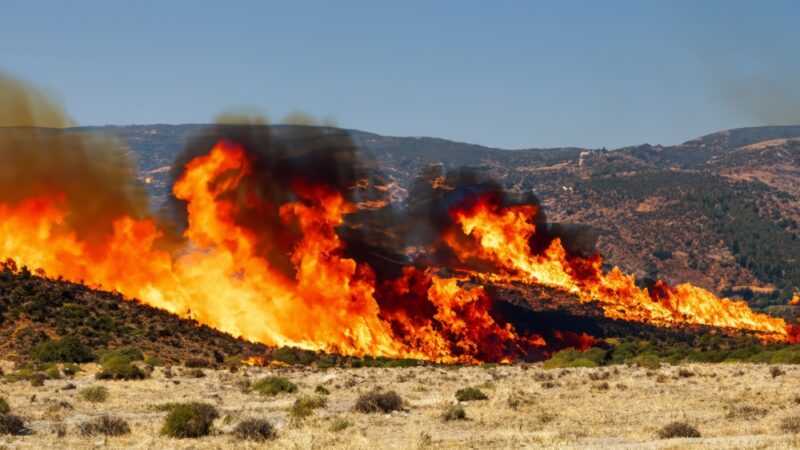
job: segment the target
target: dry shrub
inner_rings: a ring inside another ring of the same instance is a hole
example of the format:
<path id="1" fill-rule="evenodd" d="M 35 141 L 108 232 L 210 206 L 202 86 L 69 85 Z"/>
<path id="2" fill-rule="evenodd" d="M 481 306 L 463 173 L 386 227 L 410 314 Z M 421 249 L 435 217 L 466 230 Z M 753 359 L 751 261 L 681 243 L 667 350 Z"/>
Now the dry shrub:
<path id="1" fill-rule="evenodd" d="M 327 403 L 327 401 L 325 397 L 317 395 L 304 395 L 296 400 L 290 411 L 290 417 L 295 421 L 300 421 L 312 415 L 315 409 L 324 407 Z"/>
<path id="2" fill-rule="evenodd" d="M 444 411 L 442 417 L 444 421 L 467 420 L 466 412 L 462 406 L 458 405 L 448 405 Z"/>
<path id="3" fill-rule="evenodd" d="M 2 397 L 0 397 L 0 414 L 8 414 L 10 411 L 10 407 L 6 399 Z"/>
<path id="4" fill-rule="evenodd" d="M 354 406 L 354 411 L 365 413 L 370 413 L 381 412 L 385 413 L 402 410 L 403 406 L 403 399 L 394 391 L 388 391 L 384 392 L 376 388 L 359 396 Z"/>
<path id="5" fill-rule="evenodd" d="M 764 408 L 755 407 L 755 406 L 746 405 L 739 407 L 734 407 L 729 410 L 726 415 L 726 418 L 731 419 L 745 419 L 750 420 L 759 418 L 764 416 L 768 414 L 768 409 Z"/>
<path id="6" fill-rule="evenodd" d="M 590 380 L 595 381 L 600 381 L 609 379 L 610 375 L 610 373 L 605 371 L 599 371 L 595 372 L 590 372 L 588 376 Z"/>
<path id="7" fill-rule="evenodd" d="M 105 387 L 101 386 L 93 386 L 81 389 L 79 392 L 80 397 L 84 400 L 93 403 L 101 403 L 106 401 L 108 397 L 108 391 Z"/>
<path id="8" fill-rule="evenodd" d="M 683 438 L 697 438 L 701 437 L 700 432 L 694 427 L 685 422 L 672 422 L 658 431 L 658 435 L 660 439 Z"/>
<path id="9" fill-rule="evenodd" d="M 800 417 L 788 417 L 783 419 L 780 425 L 780 429 L 785 432 L 795 434 L 800 433 Z"/>
<path id="10" fill-rule="evenodd" d="M 487 400 L 488 398 L 480 389 L 473 387 L 468 387 L 457 390 L 455 394 L 455 398 L 459 401 L 468 401 Z"/>
<path id="11" fill-rule="evenodd" d="M 24 428 L 24 423 L 21 418 L 15 415 L 11 414 L 0 414 L 0 435 L 15 435 L 20 433 Z"/>
<path id="12" fill-rule="evenodd" d="M 273 376 L 267 376 L 253 383 L 251 387 L 262 395 L 274 396 L 283 393 L 292 393 L 297 391 L 297 386 L 285 377 Z"/>
<path id="13" fill-rule="evenodd" d="M 773 378 L 780 376 L 785 374 L 785 370 L 784 372 L 780 367 L 776 366 L 772 366 L 770 369 L 770 373 Z"/>
<path id="14" fill-rule="evenodd" d="M 609 390 L 610 388 L 610 386 L 608 382 L 603 382 L 593 386 L 598 390 Z"/>
<path id="15" fill-rule="evenodd" d="M 687 369 L 679 369 L 678 374 L 679 377 L 683 378 L 687 378 L 695 376 L 695 373 Z"/>
<path id="16" fill-rule="evenodd" d="M 111 416 L 103 416 L 79 424 L 77 428 L 79 433 L 84 437 L 97 435 L 112 436 L 120 436 L 130 433 L 130 426 L 124 419 Z"/>
<path id="17" fill-rule="evenodd" d="M 275 435 L 275 430 L 271 423 L 266 420 L 260 419 L 246 419 L 238 424 L 233 430 L 232 433 L 235 437 L 241 440 L 256 441 L 265 441 L 274 437 Z"/>

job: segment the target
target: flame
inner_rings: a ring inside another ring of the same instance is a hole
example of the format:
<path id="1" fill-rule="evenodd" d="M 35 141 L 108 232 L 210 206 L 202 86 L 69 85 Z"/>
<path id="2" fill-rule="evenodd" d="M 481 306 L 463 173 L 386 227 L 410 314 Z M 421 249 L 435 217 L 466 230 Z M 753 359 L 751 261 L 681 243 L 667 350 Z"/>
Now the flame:
<path id="1" fill-rule="evenodd" d="M 252 229 L 237 225 L 238 204 L 231 198 L 243 195 L 249 208 L 265 207 L 247 185 L 247 179 L 252 162 L 240 146 L 221 141 L 207 154 L 190 161 L 173 189 L 176 197 L 187 204 L 188 226 L 184 234 L 186 245 L 177 252 L 160 249 L 159 242 L 163 234 L 152 219 L 116 218 L 112 233 L 105 242 L 89 244 L 80 240 L 64 221 L 69 214 L 64 195 L 51 195 L 27 199 L 15 205 L 0 204 L 0 255 L 57 277 L 117 291 L 143 302 L 198 321 L 231 334 L 271 345 L 288 345 L 349 355 L 373 355 L 426 359 L 444 362 L 506 361 L 528 352 L 531 347 L 545 345 L 539 336 L 519 336 L 510 324 L 499 324 L 489 313 L 491 301 L 481 287 L 465 288 L 457 279 L 441 278 L 429 271 L 408 268 L 400 278 L 379 284 L 370 266 L 342 256 L 343 245 L 334 229 L 343 223 L 343 215 L 357 210 L 337 192 L 297 180 L 293 190 L 297 200 L 279 206 L 278 213 L 286 228 L 298 230 L 290 258 L 294 272 L 273 266 L 256 250 L 258 240 Z M 412 307 L 423 308 L 427 314 L 419 315 Z"/>
<path id="2" fill-rule="evenodd" d="M 605 274 L 602 270 L 602 258 L 596 254 L 588 258 L 570 257 L 557 237 L 539 255 L 531 252 L 529 242 L 536 232 L 536 225 L 530 221 L 537 211 L 535 206 L 527 205 L 503 207 L 491 194 L 476 198 L 470 198 L 462 205 L 451 208 L 451 214 L 462 234 L 452 232 L 445 235 L 446 240 L 462 262 L 478 259 L 489 261 L 497 268 L 492 272 L 477 274 L 489 281 L 517 281 L 548 286 L 576 294 L 582 302 L 596 301 L 601 305 L 606 317 L 647 323 L 666 327 L 691 324 L 752 331 L 767 341 L 784 340 L 793 341 L 796 331 L 781 319 L 753 312 L 745 302 L 716 297 L 704 289 L 688 284 L 682 284 L 672 287 L 660 280 L 650 289 L 637 287 L 634 276 L 625 274 L 616 267 Z M 473 239 L 465 240 L 464 235 Z"/>
<path id="3" fill-rule="evenodd" d="M 796 305 L 800 304 L 800 294 L 795 293 L 789 303 L 791 305 Z"/>

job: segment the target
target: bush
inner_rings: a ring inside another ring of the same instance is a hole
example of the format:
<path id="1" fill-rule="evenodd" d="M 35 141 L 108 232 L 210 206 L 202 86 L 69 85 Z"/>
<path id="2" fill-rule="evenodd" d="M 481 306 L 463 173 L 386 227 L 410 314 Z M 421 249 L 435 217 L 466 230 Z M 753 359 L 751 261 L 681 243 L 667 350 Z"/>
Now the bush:
<path id="1" fill-rule="evenodd" d="M 459 405 L 449 405 L 445 410 L 443 414 L 443 421 L 463 420 L 467 420 L 466 413 L 463 407 Z"/>
<path id="2" fill-rule="evenodd" d="M 487 400 L 488 398 L 480 389 L 472 387 L 468 387 L 457 390 L 455 394 L 455 398 L 459 401 L 466 401 Z"/>
<path id="3" fill-rule="evenodd" d="M 297 386 L 286 378 L 277 376 L 268 376 L 255 382 L 251 387 L 262 395 L 267 395 L 274 396 L 283 393 L 293 393 L 297 391 Z"/>
<path id="4" fill-rule="evenodd" d="M 35 360 L 42 362 L 65 362 L 80 363 L 89 362 L 94 359 L 92 354 L 88 347 L 82 344 L 77 337 L 71 336 L 67 336 L 61 339 L 45 341 L 32 347 L 29 351 L 30 356 Z"/>
<path id="5" fill-rule="evenodd" d="M 800 417 L 788 417 L 783 419 L 780 425 L 780 429 L 786 432 L 795 434 L 800 433 Z"/>
<path id="6" fill-rule="evenodd" d="M 681 437 L 686 438 L 697 438 L 701 437 L 700 432 L 694 427 L 684 422 L 672 422 L 657 432 L 660 439 L 668 439 Z"/>
<path id="7" fill-rule="evenodd" d="M 96 379 L 107 380 L 131 380 L 144 379 L 147 375 L 138 367 L 132 364 L 130 360 L 121 355 L 117 355 L 109 358 L 104 361 L 101 366 L 102 370 L 96 374 Z"/>
<path id="8" fill-rule="evenodd" d="M 321 385 L 317 385 L 315 388 L 315 393 L 317 393 L 323 395 L 329 395 L 330 393 L 330 391 L 328 389 Z"/>
<path id="9" fill-rule="evenodd" d="M 49 377 L 45 374 L 40 372 L 36 372 L 36 373 L 31 374 L 28 378 L 32 386 L 36 387 L 40 387 L 44 385 L 45 380 Z"/>
<path id="10" fill-rule="evenodd" d="M 53 366 L 55 367 L 51 367 L 45 372 L 48 378 L 53 380 L 60 379 L 61 377 L 61 373 L 59 369 L 60 368 Z"/>
<path id="11" fill-rule="evenodd" d="M 130 426 L 124 419 L 116 417 L 107 416 L 104 416 L 81 423 L 77 426 L 78 432 L 83 436 L 103 435 L 108 436 L 120 436 L 130 433 Z"/>
<path id="12" fill-rule="evenodd" d="M 267 420 L 259 419 L 248 419 L 241 422 L 233 429 L 232 434 L 236 437 L 242 440 L 259 441 L 265 441 L 274 437 L 275 433 L 274 427 Z"/>
<path id="13" fill-rule="evenodd" d="M 314 409 L 323 407 L 327 404 L 327 400 L 321 396 L 316 396 L 306 395 L 297 399 L 290 410 L 290 417 L 296 421 L 300 421 L 313 414 Z"/>
<path id="14" fill-rule="evenodd" d="M 0 435 L 15 435 L 20 433 L 24 428 L 24 423 L 21 418 L 15 415 L 11 414 L 0 414 Z"/>
<path id="15" fill-rule="evenodd" d="M 580 352 L 574 349 L 567 349 L 559 351 L 553 354 L 552 357 L 544 362 L 544 368 L 549 369 L 558 368 L 585 367 L 589 368 L 596 367 L 600 364 L 606 354 L 604 350 L 597 348 L 592 348 L 583 352 Z"/>
<path id="16" fill-rule="evenodd" d="M 351 423 L 345 419 L 339 418 L 338 418 L 331 424 L 330 429 L 330 431 L 334 432 L 338 432 L 348 428 L 351 426 Z"/>
<path id="17" fill-rule="evenodd" d="M 785 374 L 785 370 L 784 372 L 780 367 L 776 366 L 772 366 L 770 369 L 770 373 L 773 378 L 780 376 Z"/>
<path id="18" fill-rule="evenodd" d="M 93 403 L 101 403 L 106 401 L 108 397 L 108 391 L 105 387 L 101 386 L 93 386 L 84 388 L 79 391 L 79 396 L 84 400 Z"/>
<path id="19" fill-rule="evenodd" d="M 8 414 L 10 411 L 10 407 L 6 399 L 2 397 L 0 397 L 0 414 Z"/>
<path id="20" fill-rule="evenodd" d="M 117 358 L 123 359 L 129 362 L 138 361 L 144 361 L 144 355 L 141 350 L 135 347 L 128 346 L 124 346 L 111 350 L 101 352 L 99 356 L 98 361 L 101 365 L 106 363 L 108 361 Z"/>
<path id="21" fill-rule="evenodd" d="M 209 404 L 201 403 L 187 403 L 185 404 L 176 404 L 172 406 L 170 411 L 165 418 L 164 424 L 161 430 L 161 434 L 172 437 L 179 438 L 195 438 L 205 436 L 209 434 L 213 421 L 220 416 L 215 407 Z"/>
<path id="22" fill-rule="evenodd" d="M 402 410 L 403 405 L 403 400 L 396 392 L 392 391 L 383 392 L 378 389 L 374 389 L 359 396 L 354 406 L 354 410 L 363 413 L 370 413 L 381 412 L 385 413 Z"/>
<path id="23" fill-rule="evenodd" d="M 73 363 L 67 363 L 62 366 L 62 371 L 66 376 L 71 377 L 75 375 L 76 373 L 81 371 L 80 367 Z"/>
<path id="24" fill-rule="evenodd" d="M 687 378 L 695 376 L 695 373 L 689 370 L 685 369 L 680 369 L 678 372 L 678 376 L 682 378 Z"/>

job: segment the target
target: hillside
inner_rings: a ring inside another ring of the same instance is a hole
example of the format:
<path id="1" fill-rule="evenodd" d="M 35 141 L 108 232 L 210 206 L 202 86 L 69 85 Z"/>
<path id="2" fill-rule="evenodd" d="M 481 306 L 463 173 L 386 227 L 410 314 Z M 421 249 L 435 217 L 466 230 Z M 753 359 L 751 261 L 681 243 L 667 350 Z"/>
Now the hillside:
<path id="1" fill-rule="evenodd" d="M 606 256 L 608 265 L 617 265 L 641 278 L 662 278 L 671 283 L 688 281 L 720 294 L 738 295 L 758 307 L 785 303 L 800 284 L 800 239 L 800 182 L 800 139 L 800 126 L 743 128 L 715 133 L 672 146 L 642 145 L 615 150 L 570 148 L 505 150 L 427 137 L 390 137 L 353 130 L 348 131 L 360 149 L 381 164 L 393 201 L 403 204 L 417 175 L 433 164 L 442 164 L 444 171 L 467 167 L 494 179 L 513 192 L 534 192 L 540 197 L 551 222 L 585 225 L 597 235 L 597 249 Z M 183 125 L 147 125 L 88 127 L 89 131 L 117 136 L 126 142 L 139 163 L 141 173 L 157 206 L 165 202 L 169 193 L 169 173 L 175 157 L 188 139 L 206 127 L 202 124 Z M 274 126 L 273 131 L 278 134 L 287 126 Z"/>
<path id="2" fill-rule="evenodd" d="M 121 296 L 91 289 L 82 285 L 41 278 L 23 269 L 18 275 L 7 269 L 0 271 L 0 354 L 4 359 L 11 358 L 21 361 L 29 360 L 29 349 L 36 344 L 68 336 L 76 336 L 81 343 L 92 350 L 132 345 L 164 361 L 183 362 L 192 359 L 203 359 L 213 366 L 222 363 L 230 356 L 245 357 L 264 355 L 268 347 L 238 339 L 191 320 L 181 319 L 176 315 L 133 301 L 123 300 Z"/>

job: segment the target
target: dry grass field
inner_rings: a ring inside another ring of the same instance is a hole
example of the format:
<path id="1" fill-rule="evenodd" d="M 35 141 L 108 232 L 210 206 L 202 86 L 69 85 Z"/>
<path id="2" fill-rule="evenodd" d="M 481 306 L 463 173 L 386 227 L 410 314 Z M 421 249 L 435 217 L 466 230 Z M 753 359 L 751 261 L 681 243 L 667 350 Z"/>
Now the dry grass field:
<path id="1" fill-rule="evenodd" d="M 657 369 L 621 366 L 597 368 L 543 369 L 542 364 L 487 367 L 437 367 L 332 369 L 245 367 L 235 373 L 219 370 L 156 367 L 149 379 L 134 381 L 97 381 L 95 364 L 87 364 L 72 379 L 48 380 L 37 388 L 28 381 L 0 384 L 0 396 L 7 400 L 12 413 L 24 419 L 27 435 L 0 435 L 0 449 L 79 448 L 199 449 L 246 448 L 301 449 L 530 448 L 649 448 L 730 448 L 751 449 L 800 447 L 800 388 L 800 367 L 739 364 L 661 366 Z M 210 402 L 220 412 L 208 437 L 180 439 L 159 435 L 168 410 L 157 406 L 167 402 Z M 364 413 L 353 410 L 358 396 L 376 387 L 397 392 L 404 401 L 403 410 L 390 413 Z M 80 424 L 100 416 L 114 416 L 126 420 L 131 432 L 122 436 L 80 435 Z M 230 433 L 238 423 L 249 418 L 265 419 L 275 426 L 275 438 L 261 442 L 243 440 Z M 248 387 L 267 375 L 284 376 L 298 386 L 295 392 L 268 396 Z M 702 437 L 661 439 L 658 431 L 675 420 L 695 427 Z M 291 411 L 297 399 L 311 395 L 327 399 L 305 418 L 293 418 Z M 106 401 L 93 403 L 82 398 L 82 388 L 105 385 L 109 394 Z M 457 389 L 476 387 L 489 398 L 458 403 L 455 397 Z M 454 404 L 462 406 L 467 419 L 444 420 L 444 412 Z M 10 363 L 1 364 L 7 374 L 13 370 Z M 319 394 L 322 385 L 329 394 Z"/>

